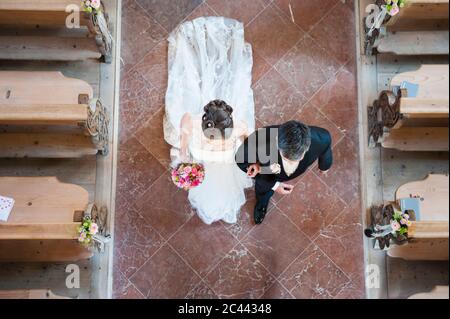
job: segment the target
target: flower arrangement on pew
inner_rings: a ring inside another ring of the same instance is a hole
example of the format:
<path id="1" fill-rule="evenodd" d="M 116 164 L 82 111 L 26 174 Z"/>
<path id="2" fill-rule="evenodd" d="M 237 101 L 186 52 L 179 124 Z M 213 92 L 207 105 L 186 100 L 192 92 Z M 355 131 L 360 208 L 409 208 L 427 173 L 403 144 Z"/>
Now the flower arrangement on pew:
<path id="1" fill-rule="evenodd" d="M 83 0 L 82 3 L 82 7 L 84 12 L 89 13 L 97 13 L 101 11 L 101 0 Z"/>
<path id="2" fill-rule="evenodd" d="M 406 2 L 406 0 L 384 0 L 386 4 L 386 9 L 387 13 L 391 16 L 395 16 L 396 15 L 400 12 L 400 8 L 402 8 L 405 6 Z"/>
<path id="3" fill-rule="evenodd" d="M 104 14 L 102 10 L 103 5 L 101 0 L 81 0 L 81 7 L 85 13 L 91 15 L 93 24 L 98 27 L 101 33 L 103 39 L 105 43 L 105 48 L 107 52 L 111 51 L 113 43 L 113 37 L 108 28 L 108 24 L 107 19 Z"/>
<path id="4" fill-rule="evenodd" d="M 98 233 L 99 229 L 98 225 L 89 217 L 85 217 L 83 220 L 82 224 L 78 229 L 79 236 L 78 237 L 78 241 L 85 246 L 88 247 L 92 246 L 94 242 L 93 237 Z"/>
<path id="5" fill-rule="evenodd" d="M 203 165 L 194 163 L 182 163 L 173 169 L 171 174 L 172 180 L 177 187 L 186 190 L 188 190 L 198 186 L 202 183 L 205 177 L 205 171 Z"/>
<path id="6" fill-rule="evenodd" d="M 402 212 L 391 204 L 386 205 L 373 205 L 371 209 L 371 223 L 364 231 L 365 236 L 369 238 L 375 239 L 374 244 L 374 248 L 384 250 L 390 247 L 391 242 L 397 245 L 402 245 L 407 244 L 409 240 L 408 236 L 408 232 L 413 220 L 416 218 L 416 213 L 412 210 L 406 210 Z"/>
<path id="7" fill-rule="evenodd" d="M 410 217 L 408 213 L 403 213 L 399 211 L 395 211 L 390 222 L 390 225 L 392 229 L 392 235 L 398 240 L 402 241 L 406 239 L 407 239 L 408 229 L 412 224 L 411 220 L 410 222 Z"/>

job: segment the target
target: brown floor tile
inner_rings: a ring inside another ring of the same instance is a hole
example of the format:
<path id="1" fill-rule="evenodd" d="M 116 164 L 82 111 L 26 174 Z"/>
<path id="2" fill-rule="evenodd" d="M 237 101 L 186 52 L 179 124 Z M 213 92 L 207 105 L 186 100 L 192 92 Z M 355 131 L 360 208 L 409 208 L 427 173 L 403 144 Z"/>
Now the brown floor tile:
<path id="1" fill-rule="evenodd" d="M 358 117 L 356 82 L 355 74 L 353 74 L 346 70 L 340 70 L 337 75 L 324 85 L 311 101 L 311 103 L 319 109 L 324 114 L 339 128 L 341 132 L 346 134 L 352 141 L 357 141 L 358 137 L 357 127 Z"/>
<path id="2" fill-rule="evenodd" d="M 351 278 L 351 282 L 344 287 L 335 298 L 336 299 L 364 299 L 365 297 L 365 281 L 364 272 L 360 272 L 362 273 L 350 275 L 349 277 Z"/>
<path id="3" fill-rule="evenodd" d="M 113 299 L 143 299 L 145 298 L 139 290 L 123 275 L 118 270 L 114 269 L 113 282 Z"/>
<path id="4" fill-rule="evenodd" d="M 319 233 L 319 231 L 329 225 L 344 209 L 345 205 L 333 191 L 328 187 L 317 177 L 311 172 L 307 172 L 300 182 L 296 184 L 293 193 L 286 196 L 277 204 L 278 208 L 285 214 L 306 234 L 312 239 Z"/>
<path id="5" fill-rule="evenodd" d="M 347 204 L 351 204 L 356 199 L 360 197 L 360 191 L 359 184 L 360 186 L 359 165 L 359 154 L 357 141 L 353 142 L 345 136 L 333 149 L 333 165 L 330 170 L 326 175 L 320 175 L 319 177 L 343 199 Z"/>
<path id="6" fill-rule="evenodd" d="M 170 158 L 170 145 L 165 142 L 164 140 L 163 123 L 164 109 L 160 109 L 152 118 L 142 125 L 141 129 L 134 135 L 146 149 L 151 152 L 154 157 L 159 160 L 162 165 L 168 169 L 170 168 L 171 159 Z"/>
<path id="7" fill-rule="evenodd" d="M 135 107 L 131 108 L 126 106 L 121 108 L 121 121 L 127 125 L 132 123 L 136 121 L 142 113 L 144 108 L 147 106 L 144 103 L 140 104 L 134 101 L 141 101 L 145 102 L 152 94 L 155 88 L 149 81 L 145 80 L 139 72 L 133 71 L 128 72 L 130 73 L 123 74 L 121 79 L 120 100 L 121 103 L 127 103 L 134 102 Z"/>
<path id="8" fill-rule="evenodd" d="M 255 109 L 256 117 L 265 125 L 281 124 L 289 120 L 300 110 L 301 110 L 306 101 L 305 97 L 301 94 L 282 77 L 276 70 L 272 69 L 258 82 L 254 89 L 255 103 Z"/>
<path id="9" fill-rule="evenodd" d="M 217 295 L 202 281 L 191 291 L 190 291 L 186 297 L 186 299 L 218 299 Z"/>
<path id="10" fill-rule="evenodd" d="M 206 2 L 204 2 L 193 11 L 185 20 L 188 21 L 193 20 L 200 17 L 217 16 L 217 13 L 214 11 L 212 9 Z"/>
<path id="11" fill-rule="evenodd" d="M 121 205 L 116 211 L 115 236 L 114 248 L 115 253 L 114 256 L 117 263 L 118 270 L 127 278 L 134 274 L 164 243 L 163 239 L 137 212 L 136 208 L 128 205 L 124 206 Z"/>
<path id="12" fill-rule="evenodd" d="M 238 245 L 227 254 L 221 262 L 206 278 L 208 284 L 217 294 L 221 298 L 244 298 L 253 299 L 261 297 L 271 286 L 275 280 L 264 268 L 260 262 L 251 255 L 245 247 Z"/>
<path id="13" fill-rule="evenodd" d="M 257 83 L 271 68 L 270 64 L 263 59 L 257 52 L 253 51 L 253 62 L 252 77 L 252 81 L 254 87 Z"/>
<path id="14" fill-rule="evenodd" d="M 232 17 L 246 25 L 252 20 L 266 7 L 267 3 L 263 0 L 229 0 L 225 1 L 221 0 L 207 0 L 208 5 L 215 11 L 220 15 L 226 17 Z"/>
<path id="15" fill-rule="evenodd" d="M 200 276 L 206 275 L 212 268 L 216 266 L 219 262 L 238 242 L 224 227 L 221 223 L 215 223 L 211 225 L 204 224 L 196 215 L 181 228 L 169 242 L 174 249 L 181 255 Z"/>
<path id="16" fill-rule="evenodd" d="M 282 285 L 277 282 L 275 282 L 273 286 L 266 291 L 266 293 L 260 298 L 263 299 L 293 299 L 293 297 Z"/>
<path id="17" fill-rule="evenodd" d="M 247 201 L 245 205 L 241 209 L 239 217 L 237 223 L 233 224 L 228 224 L 223 221 L 223 224 L 227 230 L 237 238 L 241 240 L 255 227 L 254 218 L 254 208 L 256 203 L 256 199 L 254 189 L 252 188 L 247 190 L 246 191 L 246 195 Z"/>
<path id="18" fill-rule="evenodd" d="M 356 54 L 356 49 L 354 19 L 354 14 L 350 8 L 345 4 L 338 1 L 338 5 L 317 25 L 313 29 L 310 34 L 320 46 L 327 50 L 334 58 L 342 64 L 346 63 L 351 58 Z"/>
<path id="19" fill-rule="evenodd" d="M 289 0 L 274 0 L 274 3 L 291 19 L 293 18 L 296 24 L 300 26 L 304 31 L 310 31 L 312 27 L 318 23 L 336 4 L 338 0 L 329 0 L 317 1 L 299 0 L 295 1 Z M 290 14 L 292 9 L 292 15 Z"/>
<path id="20" fill-rule="evenodd" d="M 263 58 L 270 63 L 274 64 L 298 42 L 304 34 L 304 32 L 288 19 L 277 7 L 270 5 L 254 20 L 250 24 L 246 29 L 246 35 L 248 40 L 252 45 L 254 50 Z"/>
<path id="21" fill-rule="evenodd" d="M 280 213 L 277 208 L 267 216 L 262 224 L 255 227 L 242 242 L 242 243 L 275 277 L 279 276 L 300 254 L 311 242 L 288 218 Z"/>
<path id="22" fill-rule="evenodd" d="M 188 293 L 193 289 L 200 279 L 190 267 L 166 244 L 134 275 L 129 279 L 148 299 L 167 299 L 165 298 L 178 299 L 185 298 Z"/>
<path id="23" fill-rule="evenodd" d="M 315 126 L 327 129 L 330 133 L 332 138 L 332 146 L 336 145 L 344 136 L 344 133 L 339 130 L 336 125 L 332 122 L 324 115 L 311 103 L 307 103 L 294 117 L 294 119 L 302 122 L 306 124 L 311 126 Z"/>
<path id="24" fill-rule="evenodd" d="M 304 95 L 308 99 L 312 97 L 338 70 L 339 66 L 326 51 L 315 44 L 311 38 L 307 36 L 294 47 L 275 67 L 278 71 Z"/>
<path id="25" fill-rule="evenodd" d="M 349 278 L 338 268 L 332 263 L 330 259 L 319 250 L 316 245 L 311 245 L 280 277 L 279 280 L 290 292 L 295 298 L 304 299 L 316 299 L 333 298 L 350 282 Z"/>
<path id="26" fill-rule="evenodd" d="M 160 42 L 167 37 L 167 33 L 154 19 L 150 17 L 138 6 L 134 0 L 128 0 L 123 3 L 122 10 L 122 27 L 121 50 L 121 56 L 123 63 L 122 68 L 126 71 L 141 60 L 146 54 Z"/>
<path id="27" fill-rule="evenodd" d="M 167 59 L 168 51 L 168 42 L 165 40 L 163 40 L 150 51 L 133 69 L 137 71 L 146 81 L 150 82 L 152 86 L 158 89 L 165 90 L 167 86 L 168 76 L 168 63 Z"/>
<path id="28" fill-rule="evenodd" d="M 157 231 L 167 240 L 183 225 L 192 217 L 194 213 L 188 201 L 186 192 L 177 188 L 176 187 L 171 180 L 169 172 L 165 172 L 163 176 L 146 192 L 136 204 L 137 207 L 140 213 L 150 224 Z"/>
<path id="29" fill-rule="evenodd" d="M 163 0 L 136 0 L 140 6 L 148 12 L 148 14 L 154 18 L 169 32 L 170 32 L 183 20 L 197 7 L 202 3 L 202 0 L 169 0 L 171 1 Z"/>
<path id="30" fill-rule="evenodd" d="M 364 272 L 363 230 L 362 223 L 362 213 L 360 205 L 352 204 L 349 208 L 344 210 L 329 226 L 321 230 L 319 235 L 315 242 L 328 256 L 337 265 L 348 275 L 355 273 L 360 274 Z"/>
<path id="31" fill-rule="evenodd" d="M 125 142 L 137 132 L 139 128 L 159 110 L 163 107 L 164 96 L 164 92 L 152 86 L 149 81 L 145 80 L 137 71 L 132 71 L 123 77 L 121 81 L 120 100 L 120 131 L 119 135 L 121 145 Z"/>
<path id="32" fill-rule="evenodd" d="M 117 192 L 119 193 L 130 201 L 134 200 L 141 196 L 160 176 L 166 172 L 165 168 L 134 138 L 132 138 L 120 146 L 118 157 Z"/>

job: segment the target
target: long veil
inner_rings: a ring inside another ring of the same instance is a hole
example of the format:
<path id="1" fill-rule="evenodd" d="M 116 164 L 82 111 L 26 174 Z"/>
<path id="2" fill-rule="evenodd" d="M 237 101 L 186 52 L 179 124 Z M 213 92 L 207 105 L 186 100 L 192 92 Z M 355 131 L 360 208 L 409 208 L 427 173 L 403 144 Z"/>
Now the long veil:
<path id="1" fill-rule="evenodd" d="M 251 88 L 252 54 L 251 46 L 244 39 L 244 28 L 241 22 L 231 19 L 220 17 L 203 17 L 183 23 L 169 35 L 168 67 L 169 73 L 168 87 L 165 100 L 164 136 L 166 141 L 178 149 L 180 137 L 180 121 L 185 113 L 198 114 L 202 112 L 204 106 L 211 100 L 218 99 L 225 101 L 234 108 L 233 119 L 245 122 L 250 132 L 254 131 L 255 125 L 253 92 Z"/>

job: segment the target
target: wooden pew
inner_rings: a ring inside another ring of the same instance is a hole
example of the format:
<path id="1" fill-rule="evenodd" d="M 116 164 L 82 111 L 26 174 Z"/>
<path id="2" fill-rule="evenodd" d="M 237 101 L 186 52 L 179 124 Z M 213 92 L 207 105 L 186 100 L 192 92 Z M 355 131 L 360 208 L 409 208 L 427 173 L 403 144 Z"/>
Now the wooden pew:
<path id="1" fill-rule="evenodd" d="M 408 299 L 449 299 L 449 286 L 436 286 L 432 291 L 428 292 L 418 293 L 410 296 Z"/>
<path id="2" fill-rule="evenodd" d="M 449 54 L 449 35 L 448 31 L 449 21 L 449 13 L 448 15 L 449 4 L 449 0 L 408 0 L 404 8 L 401 8 L 399 13 L 395 16 L 391 17 L 385 25 L 385 30 L 383 35 L 377 40 L 375 45 L 379 53 L 393 53 L 399 55 L 445 55 Z"/>
<path id="3" fill-rule="evenodd" d="M 0 28 L 11 27 L 13 31 L 19 27 L 30 27 L 35 29 L 36 36 L 18 36 L 14 33 L 9 36 L 4 34 L 0 35 L 0 59 L 68 61 L 104 58 L 105 62 L 110 63 L 112 58 L 112 47 L 98 26 L 93 15 L 79 11 L 79 19 L 80 27 L 84 30 L 85 36 L 79 36 L 79 29 L 72 29 L 66 28 L 66 20 L 71 20 L 70 14 L 74 12 L 73 10 L 80 11 L 80 0 L 1 0 L 0 5 Z M 68 34 L 73 30 L 73 36 L 65 37 L 57 36 L 55 31 L 55 36 L 40 36 L 36 29 L 49 26 L 65 28 Z"/>
<path id="4" fill-rule="evenodd" d="M 423 180 L 407 183 L 398 188 L 396 195 L 396 201 L 402 198 L 417 197 L 421 199 L 420 206 L 421 217 L 419 221 L 415 221 L 410 228 L 408 235 L 411 239 L 408 245 L 400 246 L 393 246 L 388 252 L 388 256 L 412 260 L 448 260 L 449 254 L 448 250 L 449 234 L 449 177 L 445 175 L 431 174 Z"/>
<path id="5" fill-rule="evenodd" d="M 448 22 L 449 0 L 408 0 L 404 8 L 402 8 L 398 14 L 390 19 L 387 23 L 387 27 L 393 30 L 398 30 L 407 29 L 411 30 L 424 29 L 431 26 L 439 26 L 446 27 L 446 21 L 448 27 Z"/>
<path id="6" fill-rule="evenodd" d="M 78 233 L 77 229 L 80 225 L 85 211 L 87 209 L 89 196 L 87 191 L 83 188 L 77 185 L 60 183 L 55 177 L 0 177 L 0 195 L 15 199 L 15 203 L 7 222 L 0 222 L 0 240 L 76 240 Z"/>
<path id="7" fill-rule="evenodd" d="M 18 131 L 0 133 L 0 157 L 46 157 L 51 158 L 78 157 L 95 154 L 99 151 L 103 154 L 107 154 L 108 146 L 108 121 L 106 110 L 98 99 L 94 106 L 90 105 L 93 97 L 93 91 L 89 84 L 81 80 L 65 77 L 59 72 L 38 72 L 0 71 L 0 125 L 17 126 L 23 125 L 30 126 L 42 125 L 63 127 L 70 126 L 84 129 L 78 133 L 50 132 L 46 131 L 27 133 Z"/>
<path id="8" fill-rule="evenodd" d="M 3 262 L 43 262 L 62 263 L 75 262 L 88 259 L 93 256 L 93 251 L 85 248 L 76 241 L 72 240 L 34 240 L 23 239 L 19 240 L 0 240 L 0 263 Z"/>
<path id="9" fill-rule="evenodd" d="M 392 148 L 404 151 L 449 151 L 448 129 L 449 107 L 449 65 L 423 65 L 419 70 L 401 73 L 395 76 L 391 81 L 392 90 L 382 92 L 379 98 L 369 110 L 370 135 L 374 143 L 379 143 L 386 148 Z M 416 96 L 410 96 L 406 89 L 400 90 L 396 96 L 393 92 L 394 87 L 399 87 L 404 81 L 420 85 Z"/>
<path id="10" fill-rule="evenodd" d="M 99 226 L 100 233 L 104 232 L 106 226 L 105 222 L 104 209 L 98 211 L 95 205 L 89 204 L 89 194 L 85 189 L 78 185 L 62 183 L 55 177 L 0 177 L 0 195 L 15 199 L 15 203 L 7 222 L 0 221 L 0 262 L 74 262 L 91 258 L 94 251 L 78 243 L 78 228 L 86 214 L 95 220 Z"/>
<path id="11" fill-rule="evenodd" d="M 55 295 L 51 290 L 45 289 L 33 289 L 31 290 L 0 290 L 0 299 L 71 299 L 66 297 Z"/>

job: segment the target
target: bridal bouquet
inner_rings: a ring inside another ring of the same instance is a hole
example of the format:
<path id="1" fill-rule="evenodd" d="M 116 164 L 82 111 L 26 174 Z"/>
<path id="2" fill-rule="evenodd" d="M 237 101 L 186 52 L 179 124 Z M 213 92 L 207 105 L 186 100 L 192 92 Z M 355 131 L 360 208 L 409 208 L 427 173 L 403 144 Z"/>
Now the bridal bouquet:
<path id="1" fill-rule="evenodd" d="M 186 190 L 199 186 L 203 182 L 205 175 L 205 173 L 203 165 L 194 163 L 182 163 L 172 170 L 171 176 L 174 183 L 177 187 Z"/>

